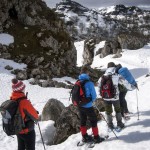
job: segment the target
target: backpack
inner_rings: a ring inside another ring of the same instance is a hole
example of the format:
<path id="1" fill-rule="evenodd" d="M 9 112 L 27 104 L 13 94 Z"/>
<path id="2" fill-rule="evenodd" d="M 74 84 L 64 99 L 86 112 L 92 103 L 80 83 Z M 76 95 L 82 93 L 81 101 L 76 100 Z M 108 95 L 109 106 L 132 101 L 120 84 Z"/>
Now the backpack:
<path id="1" fill-rule="evenodd" d="M 91 98 L 86 98 L 84 86 L 86 82 L 90 81 L 89 80 L 85 80 L 81 82 L 80 80 L 77 80 L 73 87 L 71 91 L 71 96 L 70 96 L 72 100 L 73 105 L 76 106 L 82 106 L 90 102 L 91 100 Z"/>
<path id="2" fill-rule="evenodd" d="M 131 85 L 135 85 L 136 83 L 136 82 L 130 71 L 127 69 L 129 68 L 123 67 L 119 69 L 118 72 L 118 73 L 126 79 Z"/>
<path id="3" fill-rule="evenodd" d="M 0 110 L 2 117 L 2 123 L 4 132 L 9 136 L 12 135 L 17 135 L 24 127 L 25 129 L 25 125 L 23 120 L 19 111 L 19 105 L 20 101 L 26 98 L 27 97 L 23 97 L 21 98 L 20 98 L 15 101 L 11 100 L 7 100 L 1 104 L 0 109 Z"/>
<path id="4" fill-rule="evenodd" d="M 104 76 L 103 74 L 101 81 L 100 93 L 102 97 L 103 98 L 110 99 L 115 97 L 116 93 L 116 89 L 113 84 L 112 77 L 112 75 Z"/>

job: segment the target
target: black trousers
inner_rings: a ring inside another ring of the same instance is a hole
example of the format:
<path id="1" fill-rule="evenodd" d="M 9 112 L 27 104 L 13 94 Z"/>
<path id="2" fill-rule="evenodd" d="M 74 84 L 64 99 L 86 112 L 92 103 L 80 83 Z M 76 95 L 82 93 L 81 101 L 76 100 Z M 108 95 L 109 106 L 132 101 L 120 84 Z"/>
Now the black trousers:
<path id="1" fill-rule="evenodd" d="M 129 111 L 128 110 L 127 103 L 125 97 L 127 93 L 128 92 L 120 92 L 119 97 L 121 110 L 121 113 L 124 117 L 124 113 L 128 113 Z"/>
<path id="2" fill-rule="evenodd" d="M 87 118 L 88 118 L 90 122 L 92 127 L 97 127 L 97 117 L 93 108 L 94 107 L 86 108 L 81 107 L 79 108 L 80 118 L 80 125 L 82 126 L 86 126 Z"/>
<path id="3" fill-rule="evenodd" d="M 18 145 L 18 150 L 35 150 L 35 130 L 30 131 L 29 133 L 25 134 L 21 134 L 17 135 Z"/>

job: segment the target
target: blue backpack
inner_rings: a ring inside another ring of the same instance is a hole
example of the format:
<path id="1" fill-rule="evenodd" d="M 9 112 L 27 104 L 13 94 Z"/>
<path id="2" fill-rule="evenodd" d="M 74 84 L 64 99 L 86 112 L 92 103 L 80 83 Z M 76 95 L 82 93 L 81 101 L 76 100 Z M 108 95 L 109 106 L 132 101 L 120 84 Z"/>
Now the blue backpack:
<path id="1" fill-rule="evenodd" d="M 122 76 L 132 85 L 136 85 L 136 82 L 134 78 L 128 69 L 129 68 L 123 67 L 119 69 L 118 72 L 121 76 Z"/>

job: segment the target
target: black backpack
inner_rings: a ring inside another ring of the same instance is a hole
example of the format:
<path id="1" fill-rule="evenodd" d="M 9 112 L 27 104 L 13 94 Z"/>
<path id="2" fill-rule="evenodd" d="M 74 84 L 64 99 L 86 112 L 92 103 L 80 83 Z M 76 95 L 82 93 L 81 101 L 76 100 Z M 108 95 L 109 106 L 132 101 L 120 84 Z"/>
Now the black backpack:
<path id="1" fill-rule="evenodd" d="M 72 100 L 73 105 L 76 106 L 82 106 L 86 104 L 91 101 L 91 100 L 90 96 L 89 98 L 86 98 L 85 93 L 85 88 L 84 87 L 85 83 L 89 81 L 90 80 L 85 80 L 81 82 L 80 80 L 77 80 L 73 87 L 71 91 L 71 96 L 70 96 Z"/>
<path id="2" fill-rule="evenodd" d="M 20 101 L 26 98 L 27 97 L 23 97 L 21 98 L 20 98 L 15 101 L 11 100 L 7 100 L 1 104 L 0 109 L 0 110 L 2 117 L 2 123 L 4 132 L 9 136 L 12 135 L 17 135 L 24 127 L 25 129 L 25 125 L 23 120 L 19 111 L 19 105 Z"/>
<path id="3" fill-rule="evenodd" d="M 103 98 L 110 99 L 115 97 L 116 95 L 116 89 L 113 84 L 112 77 L 112 75 L 104 76 L 103 74 L 101 81 L 100 93 L 102 97 Z"/>

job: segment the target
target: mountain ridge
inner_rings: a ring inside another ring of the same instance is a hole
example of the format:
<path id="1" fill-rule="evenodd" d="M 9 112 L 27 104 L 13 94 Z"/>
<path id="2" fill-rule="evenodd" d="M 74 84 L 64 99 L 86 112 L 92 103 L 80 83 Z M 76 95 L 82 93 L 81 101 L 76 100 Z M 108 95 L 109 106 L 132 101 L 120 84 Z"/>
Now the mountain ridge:
<path id="1" fill-rule="evenodd" d="M 83 6 L 76 2 L 70 0 L 66 0 L 68 1 L 61 2 L 56 5 L 56 7 L 55 11 L 64 21 L 66 25 L 67 29 L 71 36 L 74 40 L 83 40 L 89 38 L 94 38 L 92 37 L 99 38 L 105 40 L 111 39 L 114 38 L 118 38 L 119 35 L 124 34 L 130 35 L 132 34 L 142 39 L 143 39 L 144 36 L 146 42 L 150 39 L 149 35 L 150 31 L 150 11 L 146 10 L 143 10 L 135 6 L 126 6 L 122 5 L 122 4 L 105 8 L 101 9 L 90 9 Z M 143 46 L 146 44 L 144 41 Z"/>

